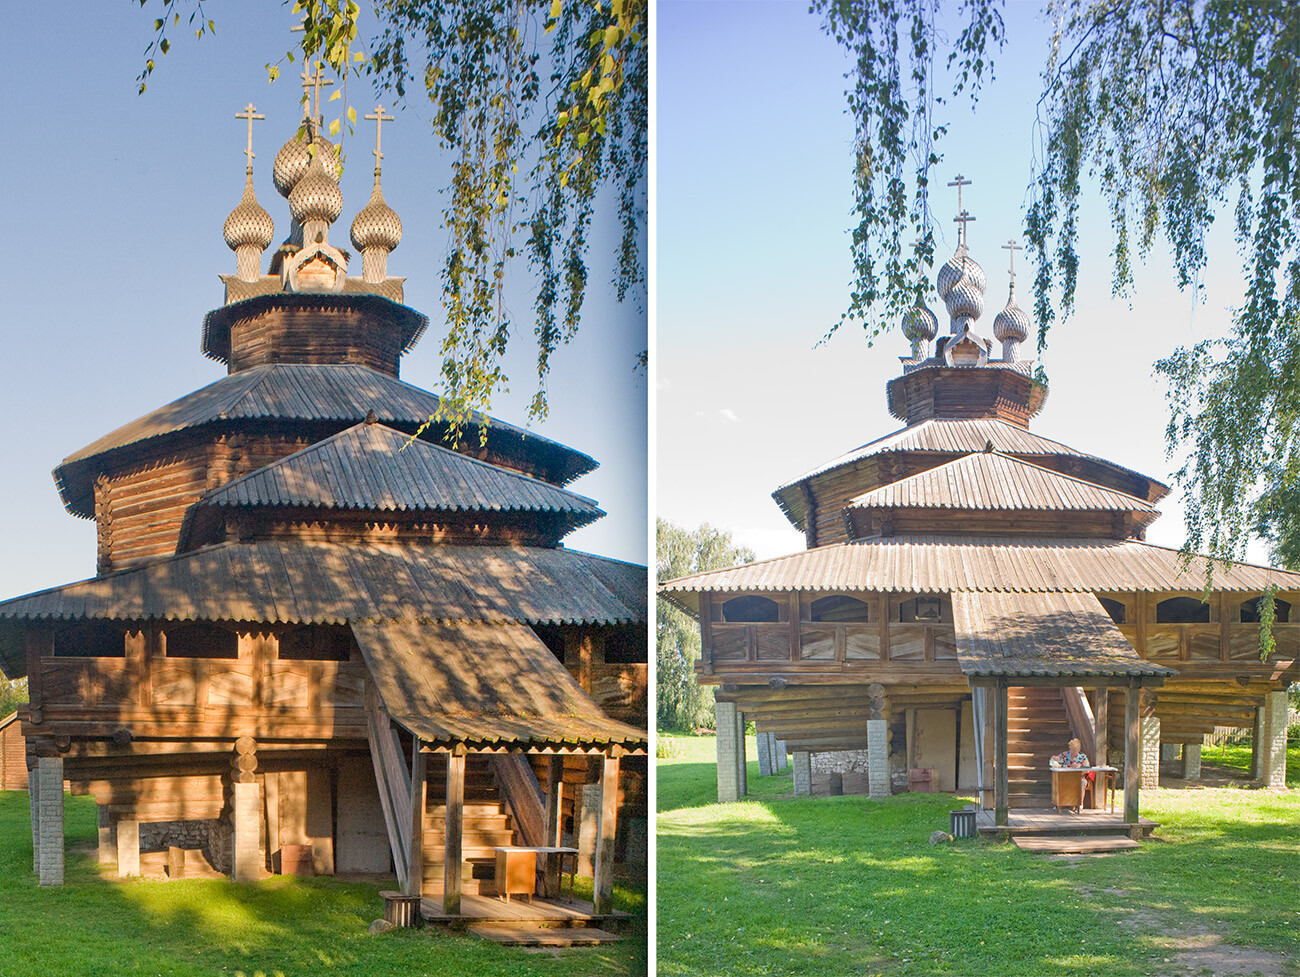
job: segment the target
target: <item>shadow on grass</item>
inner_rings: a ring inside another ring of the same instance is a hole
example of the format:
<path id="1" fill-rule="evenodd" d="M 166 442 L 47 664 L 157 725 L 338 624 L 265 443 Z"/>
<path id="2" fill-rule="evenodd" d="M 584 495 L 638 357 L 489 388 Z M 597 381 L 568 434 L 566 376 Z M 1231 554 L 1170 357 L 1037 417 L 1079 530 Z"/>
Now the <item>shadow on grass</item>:
<path id="1" fill-rule="evenodd" d="M 1279 953 L 1295 953 L 1296 919 L 1287 924 L 1278 908 L 1295 906 L 1299 892 L 1294 876 L 1296 800 L 1228 790 L 1210 799 L 1200 791 L 1191 805 L 1168 790 L 1155 793 L 1168 807 L 1143 812 L 1169 823 L 1169 841 L 1113 856 L 1066 862 L 1018 850 L 1012 845 L 969 840 L 931 847 L 927 840 L 935 828 L 948 829 L 948 811 L 961 805 L 950 795 L 907 795 L 876 801 L 860 797 L 796 799 L 689 808 L 669 812 L 659 820 L 659 972 L 664 975 L 737 975 L 901 973 L 1092 974 L 1135 975 L 1161 971 L 1167 925 L 1205 923 L 1227 939 Z M 673 787 L 662 774 L 660 796 Z"/>
<path id="2" fill-rule="evenodd" d="M 95 806 L 88 798 L 69 798 L 66 805 L 67 881 L 63 887 L 40 888 L 32 875 L 27 793 L 0 793 L 0 972 L 6 977 L 154 975 L 256 975 L 343 974 L 359 976 L 403 974 L 444 975 L 644 975 L 647 956 L 644 894 L 616 887 L 616 905 L 639 915 L 621 943 L 542 956 L 431 927 L 370 938 L 366 927 L 383 912 L 377 885 L 281 877 L 254 884 L 238 884 L 223 880 L 180 880 L 173 882 L 102 879 L 94 862 Z"/>

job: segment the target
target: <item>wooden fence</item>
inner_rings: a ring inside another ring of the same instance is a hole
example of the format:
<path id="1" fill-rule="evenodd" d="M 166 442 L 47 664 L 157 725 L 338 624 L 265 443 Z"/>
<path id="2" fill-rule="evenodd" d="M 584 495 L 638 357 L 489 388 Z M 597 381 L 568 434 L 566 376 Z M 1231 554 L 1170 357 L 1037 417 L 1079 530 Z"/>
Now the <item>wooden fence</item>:
<path id="1" fill-rule="evenodd" d="M 1213 732 L 1205 735 L 1204 746 L 1217 746 L 1247 744 L 1253 742 L 1253 729 L 1246 727 L 1229 727 L 1219 726 Z M 1287 728 L 1300 723 L 1300 711 L 1293 707 L 1288 707 Z"/>

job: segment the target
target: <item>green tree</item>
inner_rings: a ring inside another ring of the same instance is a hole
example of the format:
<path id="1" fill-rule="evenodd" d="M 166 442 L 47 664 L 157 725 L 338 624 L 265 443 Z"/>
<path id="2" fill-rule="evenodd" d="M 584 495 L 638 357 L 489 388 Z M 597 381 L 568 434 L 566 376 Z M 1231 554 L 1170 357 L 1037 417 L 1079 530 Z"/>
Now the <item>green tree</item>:
<path id="1" fill-rule="evenodd" d="M 1113 282 L 1117 295 L 1132 289 L 1131 260 L 1148 258 L 1159 238 L 1166 240 L 1179 286 L 1194 286 L 1206 263 L 1205 235 L 1218 214 L 1231 213 L 1248 284 L 1227 336 L 1173 352 L 1155 367 L 1168 383 L 1170 416 L 1166 439 L 1187 502 L 1187 551 L 1240 559 L 1251 531 L 1263 533 L 1280 561 L 1300 567 L 1300 447 L 1296 435 L 1300 400 L 1300 155 L 1296 110 L 1300 81 L 1300 5 L 1269 0 L 1200 0 L 1181 4 L 1132 0 L 1055 0 L 1047 8 L 1055 28 L 1045 59 L 1039 114 L 1041 156 L 1033 173 L 1024 235 L 1038 266 L 1034 287 L 1041 353 L 1053 321 L 1072 312 L 1080 257 L 1075 248 L 1079 199 L 1087 177 L 1094 176 L 1111 210 Z M 917 270 L 934 259 L 927 189 L 945 129 L 940 117 L 947 93 L 936 93 L 935 60 L 945 57 L 954 77 L 952 95 L 976 97 L 1006 39 L 1001 0 L 965 0 L 952 12 L 963 25 L 949 44 L 936 20 L 943 8 L 923 0 L 812 0 L 827 30 L 855 56 L 848 101 L 858 129 L 854 165 L 857 225 L 853 231 L 854 282 L 843 322 L 860 321 L 873 337 L 918 297 Z M 920 226 L 920 244 L 902 244 Z"/>
<path id="2" fill-rule="evenodd" d="M 646 203 L 648 73 L 647 0 L 373 0 L 380 31 L 367 54 L 357 36 L 361 9 L 354 0 L 295 0 L 291 10 L 302 18 L 299 43 L 284 59 L 324 63 L 341 78 L 367 76 L 377 88 L 404 98 L 413 81 L 433 105 L 432 132 L 454 162 L 443 218 L 451 239 L 441 272 L 448 331 L 443 341 L 444 416 L 456 432 L 509 381 L 501 362 L 515 326 L 503 299 L 507 269 L 523 261 L 536 275 L 535 323 L 537 389 L 528 413 L 537 420 L 548 414 L 546 383 L 552 354 L 577 333 L 588 282 L 588 231 L 602 190 L 616 205 L 622 233 L 616 247 L 614 283 L 619 301 L 642 303 L 644 283 L 642 244 Z M 168 32 L 183 28 L 201 36 L 216 31 L 202 0 L 162 0 L 139 83 L 141 92 L 170 46 Z M 338 116 L 328 124 L 331 137 L 356 121 L 341 84 L 330 100 L 338 99 Z M 272 80 L 280 73 L 278 64 L 267 64 Z"/>
<path id="3" fill-rule="evenodd" d="M 18 706 L 28 701 L 27 678 L 13 679 L 6 679 L 0 674 L 0 718 L 7 716 Z"/>
<path id="4" fill-rule="evenodd" d="M 657 723 L 659 729 L 686 730 L 713 723 L 713 700 L 695 680 L 695 663 L 701 652 L 699 625 L 685 613 L 662 598 L 657 603 L 657 664 L 656 673 Z M 749 548 L 735 545 L 729 533 L 704 524 L 692 532 L 660 518 L 657 522 L 656 571 L 658 580 L 666 581 L 698 572 L 740 565 L 754 560 L 754 553 Z"/>

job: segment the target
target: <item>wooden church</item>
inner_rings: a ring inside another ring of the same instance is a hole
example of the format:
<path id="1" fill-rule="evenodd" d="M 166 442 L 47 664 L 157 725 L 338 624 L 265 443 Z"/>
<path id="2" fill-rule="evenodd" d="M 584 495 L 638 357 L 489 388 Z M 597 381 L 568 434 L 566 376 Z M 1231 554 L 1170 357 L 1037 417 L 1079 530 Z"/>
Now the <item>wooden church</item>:
<path id="1" fill-rule="evenodd" d="M 596 916 L 609 913 L 614 860 L 645 858 L 647 569 L 564 548 L 564 536 L 604 515 L 593 501 L 564 488 L 597 464 L 578 451 L 492 418 L 455 445 L 438 415 L 439 397 L 399 380 L 399 360 L 422 338 L 428 319 L 403 304 L 403 282 L 386 269 L 403 227 L 381 192 L 377 110 L 374 192 L 350 225 L 363 274 L 348 275 L 349 254 L 329 238 L 343 208 L 336 151 L 309 117 L 274 159 L 274 184 L 292 213 L 289 235 L 261 269 L 275 226 L 253 192 L 251 104 L 245 190 L 223 227 L 238 270 L 224 277 L 226 302 L 203 320 L 202 350 L 229 374 L 106 435 L 66 458 L 53 473 L 67 510 L 99 527 L 96 577 L 0 603 L 0 667 L 29 680 L 30 704 L 19 712 L 27 749 L 36 873 L 44 885 L 63 878 L 63 783 L 99 805 L 100 857 L 124 875 L 140 874 L 142 859 L 166 860 L 167 872 L 214 871 L 249 880 L 271 871 L 396 874 L 406 897 L 440 918 L 473 915 L 462 901 L 496 894 L 495 849 L 573 847 L 594 866 Z"/>
<path id="2" fill-rule="evenodd" d="M 756 722 L 761 762 L 778 742 L 793 753 L 795 792 L 810 792 L 813 770 L 864 772 L 873 797 L 921 783 L 942 791 L 979 791 L 982 826 L 995 832 L 1013 822 L 1012 809 L 1048 806 L 1052 786 L 1047 761 L 1077 735 L 1090 760 L 1119 767 L 1125 802 L 1115 831 L 1138 831 L 1138 783 L 1157 784 L 1160 757 L 1181 754 L 1183 776 L 1197 778 L 1203 735 L 1219 725 L 1255 728 L 1255 777 L 1277 787 L 1285 781 L 1286 686 L 1298 677 L 1300 574 L 1241 564 L 1216 567 L 1207 601 L 1203 563 L 1184 568 L 1180 553 L 1143 542 L 1167 485 L 1030 430 L 1049 393 L 1018 353 L 1032 325 L 1011 294 L 986 337 L 977 326 L 984 307 L 985 273 L 966 251 L 963 210 L 959 246 L 937 275 L 937 291 L 951 319 L 949 333 L 939 337 L 937 316 L 921 302 L 906 315 L 902 328 L 913 348 L 886 392 L 889 412 L 906 425 L 797 477 L 772 493 L 779 507 L 806 538 L 805 552 L 665 582 L 660 593 L 699 619 L 703 639 L 697 680 L 716 689 L 719 799 L 734 799 L 745 791 L 744 723 Z M 1273 649 L 1261 658 L 1260 623 L 1264 595 L 1274 597 Z"/>

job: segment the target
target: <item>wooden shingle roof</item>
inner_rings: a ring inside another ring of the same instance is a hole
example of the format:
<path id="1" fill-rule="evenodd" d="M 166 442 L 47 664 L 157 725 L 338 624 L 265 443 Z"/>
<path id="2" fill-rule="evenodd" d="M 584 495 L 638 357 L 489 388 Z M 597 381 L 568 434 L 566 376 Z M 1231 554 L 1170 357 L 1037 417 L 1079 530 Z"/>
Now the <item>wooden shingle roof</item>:
<path id="1" fill-rule="evenodd" d="M 388 715 L 421 739 L 435 746 L 462 743 L 481 746 L 601 746 L 613 743 L 644 750 L 647 733 L 607 717 L 535 634 L 523 625 L 452 622 L 405 622 L 353 623 L 352 628 Z"/>
<path id="2" fill-rule="evenodd" d="M 351 425 L 362 422 L 372 409 L 378 421 L 412 431 L 437 412 L 441 404 L 439 396 L 362 365 L 272 364 L 254 367 L 226 377 L 155 410 L 102 437 L 64 459 L 53 473 L 65 506 L 74 514 L 89 518 L 94 514 L 93 482 L 96 472 L 94 462 L 102 456 L 143 442 L 168 437 L 199 427 L 235 420 L 290 420 Z M 488 445 L 512 456 L 526 450 L 535 454 L 562 485 L 598 467 L 593 458 L 559 443 L 495 419 L 489 419 Z M 482 418 L 476 414 L 469 423 L 477 425 Z"/>
<path id="3" fill-rule="evenodd" d="M 1201 591 L 1205 584 L 1204 563 L 1196 561 L 1184 570 L 1181 552 L 1130 539 L 897 535 L 829 545 L 739 567 L 699 573 L 662 584 L 660 592 L 695 614 L 699 592 L 781 591 L 1008 592 Z M 1258 593 L 1273 585 L 1284 591 L 1300 591 L 1300 573 L 1238 563 L 1215 566 L 1213 581 L 1215 590 Z"/>
<path id="4" fill-rule="evenodd" d="M 251 507 L 295 507 L 390 511 L 508 511 L 566 514 L 571 529 L 587 524 L 605 515 L 592 500 L 531 477 L 481 461 L 377 423 L 361 423 L 207 493 L 198 506 Z"/>
<path id="5" fill-rule="evenodd" d="M 1092 594 L 1039 592 L 1023 593 L 958 592 L 951 594 L 958 662 L 963 673 L 969 676 L 1040 677 L 1149 677 L 1174 675 L 1174 670 L 1143 661 Z"/>
<path id="6" fill-rule="evenodd" d="M 9 674 L 22 674 L 25 663 L 21 634 L 24 620 L 104 618 L 123 620 L 213 620 L 282 623 L 334 623 L 374 621 L 472 621 L 531 624 L 617 624 L 645 622 L 647 611 L 647 569 L 643 567 L 562 548 L 389 543 L 349 544 L 297 539 L 278 539 L 247 543 L 231 542 L 154 560 L 123 571 L 0 602 L 0 660 Z"/>
<path id="7" fill-rule="evenodd" d="M 851 500 L 849 506 L 861 508 L 927 508 L 989 510 L 1093 510 L 1143 513 L 1149 522 L 1159 515 L 1159 510 L 1148 502 L 1125 493 L 1066 475 L 996 452 L 980 451 L 865 493 Z"/>

